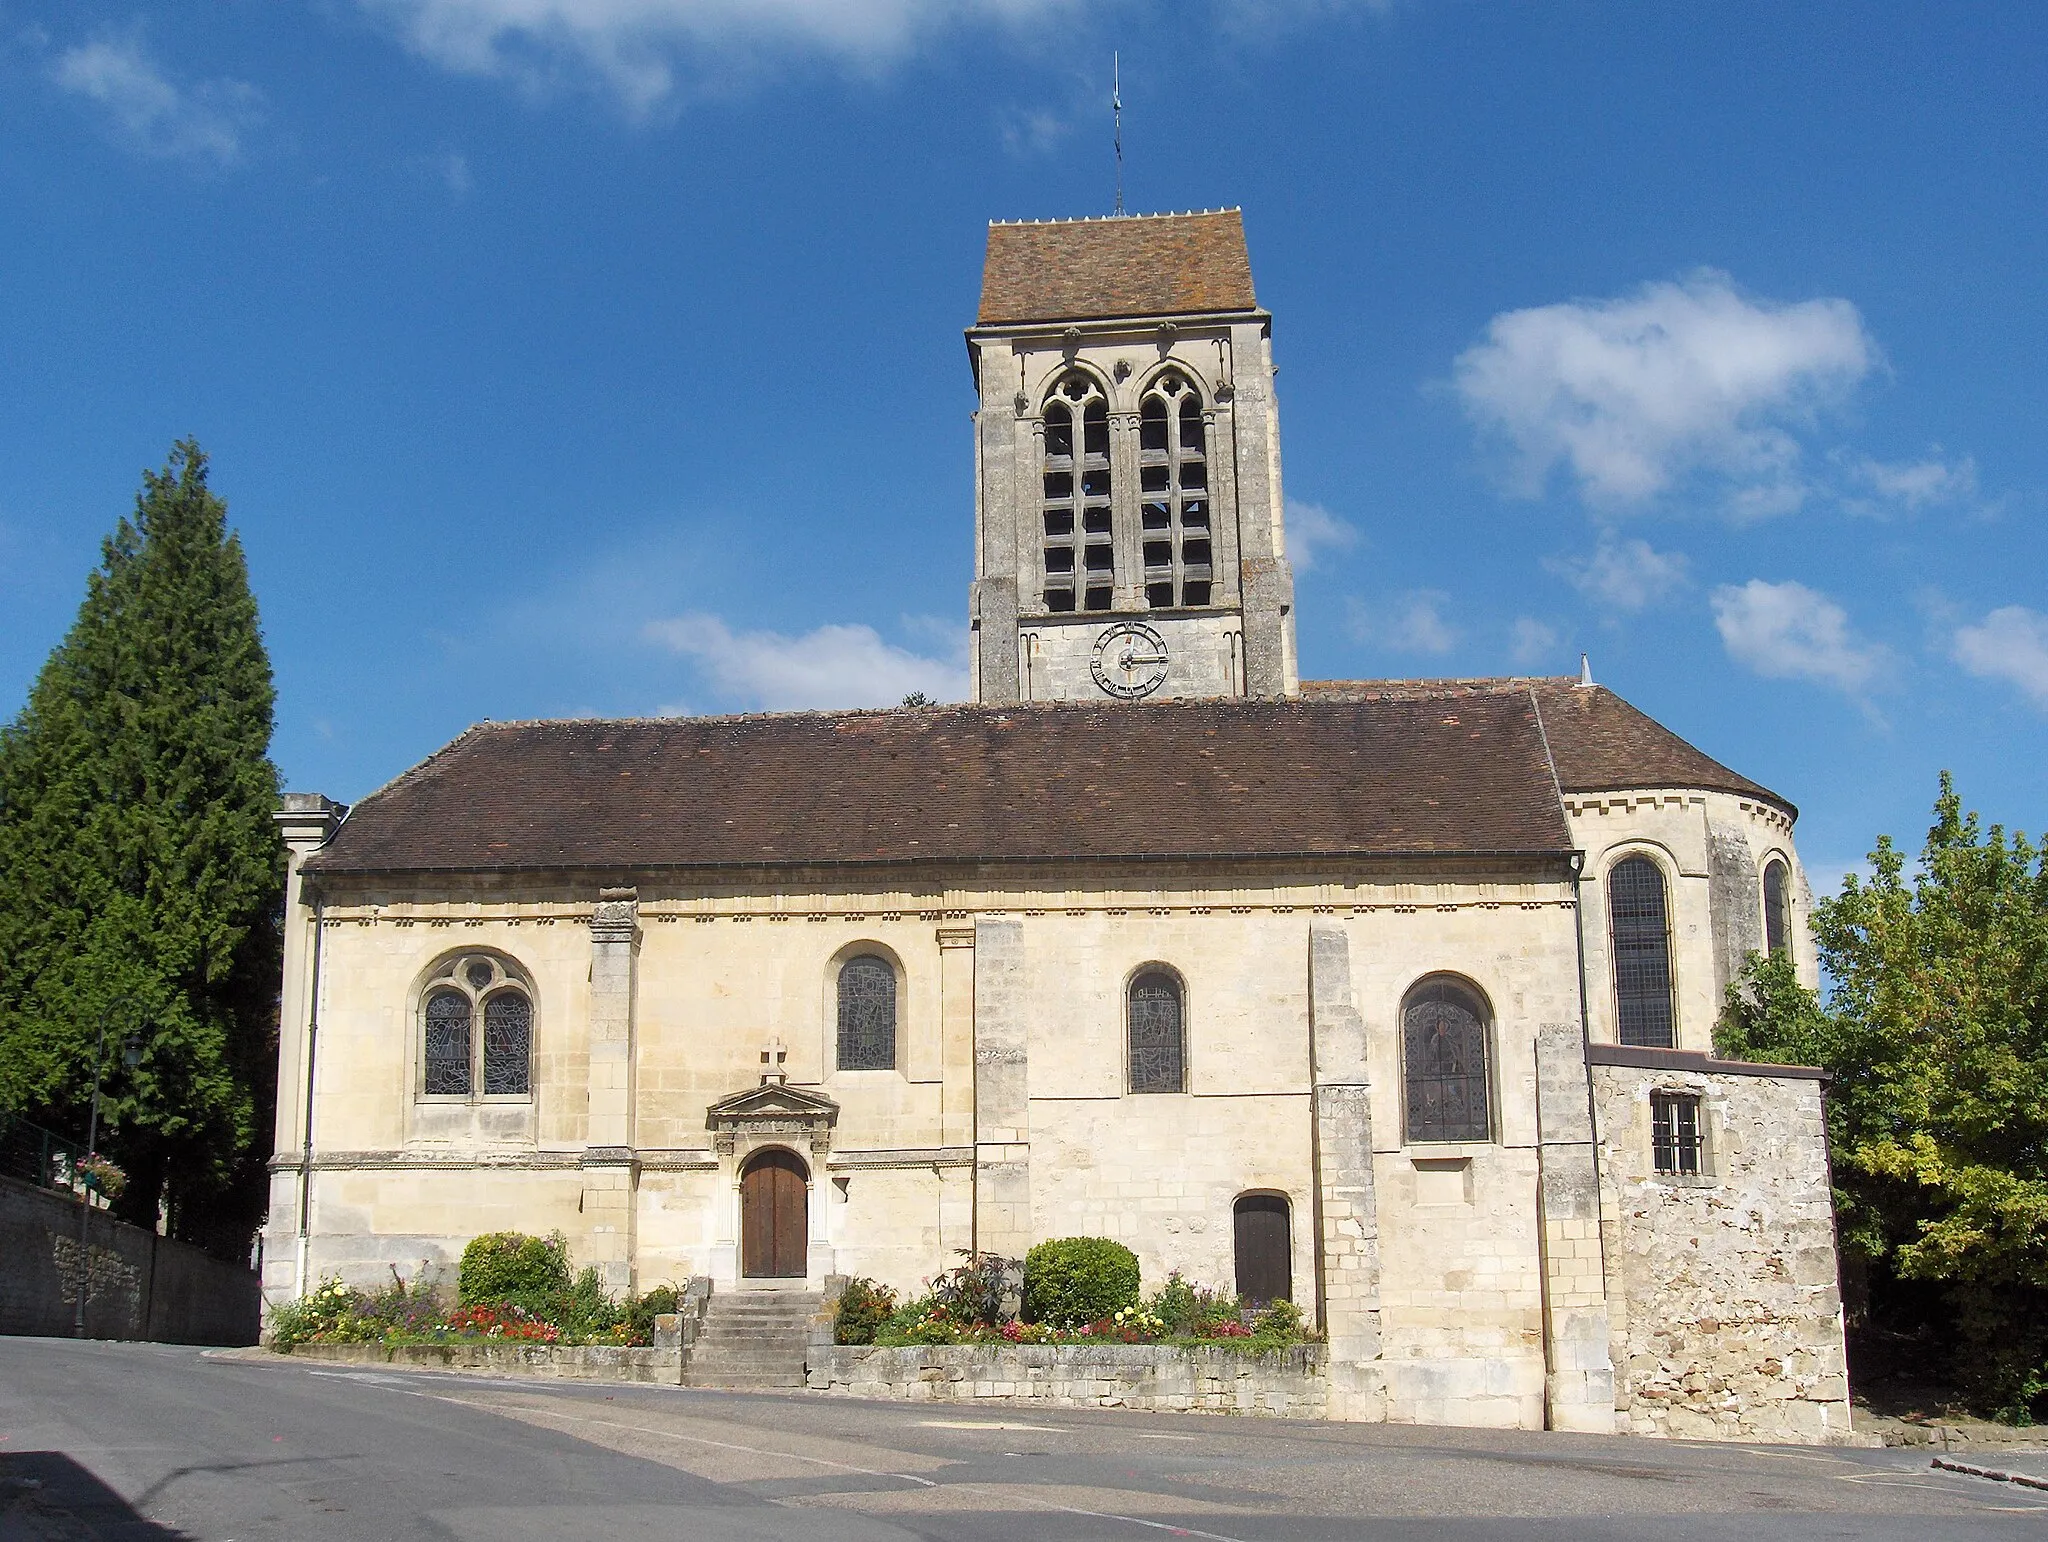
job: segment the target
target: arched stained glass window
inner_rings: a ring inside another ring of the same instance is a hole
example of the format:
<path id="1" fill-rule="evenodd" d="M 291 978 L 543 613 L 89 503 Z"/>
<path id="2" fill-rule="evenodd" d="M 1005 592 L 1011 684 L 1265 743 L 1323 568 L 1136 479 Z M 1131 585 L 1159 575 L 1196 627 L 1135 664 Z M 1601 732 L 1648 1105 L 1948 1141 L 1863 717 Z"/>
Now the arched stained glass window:
<path id="1" fill-rule="evenodd" d="M 1179 980 L 1163 970 L 1147 970 L 1134 977 L 1129 990 L 1128 1005 L 1129 1086 L 1132 1093 L 1179 1093 L 1185 1090 L 1185 1055 L 1183 999 Z"/>
<path id="2" fill-rule="evenodd" d="M 525 993 L 509 987 L 492 995 L 484 1002 L 483 1089 L 486 1095 L 522 1095 L 530 1092 L 530 1070 L 532 1007 Z"/>
<path id="3" fill-rule="evenodd" d="M 1140 414 L 1141 547 L 1147 604 L 1154 608 L 1207 605 L 1212 598 L 1214 567 L 1206 460 L 1206 435 L 1200 396 L 1184 375 L 1168 370 L 1145 395 Z"/>
<path id="4" fill-rule="evenodd" d="M 483 953 L 444 959 L 432 973 L 421 1006 L 421 1093 L 434 1097 L 530 1096 L 534 1006 L 529 983 L 512 971 L 503 960 Z"/>
<path id="5" fill-rule="evenodd" d="M 838 975 L 837 1064 L 839 1070 L 893 1070 L 896 1065 L 897 1015 L 897 986 L 895 970 L 889 961 L 874 955 L 862 955 L 845 962 Z"/>
<path id="6" fill-rule="evenodd" d="M 430 1095 L 466 1095 L 470 1092 L 472 1003 L 467 995 L 457 989 L 443 988 L 431 992 L 424 1007 L 423 1091 Z"/>
<path id="7" fill-rule="evenodd" d="M 1608 886 L 1611 940 L 1619 1040 L 1623 1045 L 1672 1048 L 1675 1041 L 1666 887 L 1661 869 L 1646 856 L 1631 856 L 1618 863 L 1609 874 Z"/>
<path id="8" fill-rule="evenodd" d="M 1091 376 L 1075 369 L 1061 378 L 1044 409 L 1043 522 L 1043 603 L 1049 612 L 1108 611 L 1113 601 L 1115 570 L 1111 524 L 1112 480 L 1107 401 Z"/>
<path id="9" fill-rule="evenodd" d="M 1423 983 L 1409 993 L 1402 1012 L 1407 1141 L 1412 1142 L 1483 1142 L 1491 1139 L 1487 1010 L 1476 993 L 1454 981 L 1439 979 Z"/>
<path id="10" fill-rule="evenodd" d="M 1783 860 L 1773 859 L 1765 867 L 1762 886 L 1767 950 L 1773 955 L 1790 953 L 1789 870 Z"/>

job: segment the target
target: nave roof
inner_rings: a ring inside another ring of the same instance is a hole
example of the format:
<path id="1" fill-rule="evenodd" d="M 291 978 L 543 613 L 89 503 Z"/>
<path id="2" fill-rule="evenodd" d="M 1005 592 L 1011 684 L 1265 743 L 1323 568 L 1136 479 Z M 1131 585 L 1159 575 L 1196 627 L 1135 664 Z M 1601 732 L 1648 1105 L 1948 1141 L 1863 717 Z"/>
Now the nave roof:
<path id="1" fill-rule="evenodd" d="M 1332 682 L 1306 686 L 1300 699 L 981 705 L 721 717 L 483 723 L 357 806 L 308 869 L 324 873 L 701 868 L 846 864 L 1561 853 L 1573 845 L 1557 792 L 1613 786 L 1705 787 L 1771 798 L 1604 690 L 1562 679 L 1471 682 Z"/>

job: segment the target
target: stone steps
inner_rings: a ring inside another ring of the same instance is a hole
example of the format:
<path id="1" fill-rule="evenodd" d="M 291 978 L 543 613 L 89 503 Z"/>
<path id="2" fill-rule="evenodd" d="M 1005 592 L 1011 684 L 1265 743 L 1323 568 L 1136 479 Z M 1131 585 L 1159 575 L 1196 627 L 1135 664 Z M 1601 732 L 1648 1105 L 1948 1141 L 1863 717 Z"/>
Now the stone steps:
<path id="1" fill-rule="evenodd" d="M 804 1384 L 806 1356 L 813 1320 L 823 1301 L 820 1293 L 781 1290 L 743 1291 L 713 1295 L 709 1301 L 686 1368 L 685 1383 L 692 1386 L 752 1389 L 798 1388 Z"/>

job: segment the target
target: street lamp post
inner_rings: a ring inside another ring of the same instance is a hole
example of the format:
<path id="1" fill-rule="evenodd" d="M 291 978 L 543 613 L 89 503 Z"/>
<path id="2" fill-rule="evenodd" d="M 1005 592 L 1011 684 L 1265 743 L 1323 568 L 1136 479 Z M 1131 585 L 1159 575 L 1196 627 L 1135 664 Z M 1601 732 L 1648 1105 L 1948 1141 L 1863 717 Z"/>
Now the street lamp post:
<path id="1" fill-rule="evenodd" d="M 81 1180 L 81 1195 L 77 1271 L 74 1294 L 73 1338 L 85 1337 L 85 1309 L 89 1280 L 88 1245 L 90 1216 L 92 1205 L 90 1185 Z M 94 1081 L 86 1155 L 95 1156 L 100 1109 L 106 1035 L 117 1009 L 136 1005 L 133 998 L 122 996 L 110 1003 L 101 1015 L 94 1057 Z M 141 1053 L 139 1029 L 124 1040 L 123 1064 L 132 1070 L 139 1061 Z"/>

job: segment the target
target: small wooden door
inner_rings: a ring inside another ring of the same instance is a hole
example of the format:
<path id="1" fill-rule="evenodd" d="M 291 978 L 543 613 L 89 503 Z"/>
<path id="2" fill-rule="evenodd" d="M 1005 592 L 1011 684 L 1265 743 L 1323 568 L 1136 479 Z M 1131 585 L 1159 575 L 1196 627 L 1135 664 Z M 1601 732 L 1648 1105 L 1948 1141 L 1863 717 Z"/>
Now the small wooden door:
<path id="1" fill-rule="evenodd" d="M 1291 1298 L 1291 1232 L 1288 1201 L 1278 1195 L 1247 1195 L 1237 1200 L 1234 1209 L 1234 1234 L 1237 1294 L 1243 1302 L 1263 1304 Z"/>
<path id="2" fill-rule="evenodd" d="M 750 1162 L 741 1179 L 742 1274 L 751 1278 L 801 1278 L 807 1273 L 807 1173 L 799 1158 L 786 1150 L 766 1150 Z"/>

